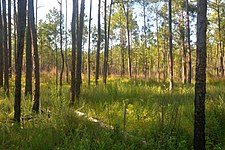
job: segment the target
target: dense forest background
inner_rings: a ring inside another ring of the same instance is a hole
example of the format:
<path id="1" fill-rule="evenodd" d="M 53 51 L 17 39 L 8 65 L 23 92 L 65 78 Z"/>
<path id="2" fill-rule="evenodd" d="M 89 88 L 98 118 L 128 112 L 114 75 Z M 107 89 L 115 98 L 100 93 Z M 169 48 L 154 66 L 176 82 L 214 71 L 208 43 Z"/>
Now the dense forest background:
<path id="1" fill-rule="evenodd" d="M 59 7 L 49 10 L 45 19 L 37 19 L 39 14 L 44 7 L 39 10 L 38 1 L 30 0 L 0 0 L 0 106 L 1 110 L 0 119 L 0 131 L 3 136 L 0 139 L 0 149 L 118 149 L 225 149 L 224 127 L 225 115 L 224 91 L 225 87 L 224 74 L 225 22 L 225 0 L 220 0 L 175 0 L 99 0 L 94 1 L 72 0 L 72 12 L 68 12 L 68 0 L 56 0 Z M 98 10 L 92 10 L 93 6 L 98 6 Z M 68 20 L 68 14 L 72 15 L 72 19 Z"/>

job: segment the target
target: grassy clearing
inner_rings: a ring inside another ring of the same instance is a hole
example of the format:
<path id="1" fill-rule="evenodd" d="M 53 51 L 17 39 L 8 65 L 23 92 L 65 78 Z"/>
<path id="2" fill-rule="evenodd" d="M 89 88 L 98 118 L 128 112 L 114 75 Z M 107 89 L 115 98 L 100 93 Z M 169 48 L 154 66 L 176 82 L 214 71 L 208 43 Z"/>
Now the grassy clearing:
<path id="1" fill-rule="evenodd" d="M 64 85 L 63 90 L 63 94 L 60 98 L 57 93 L 52 79 L 43 77 L 41 85 L 41 111 L 39 115 L 31 114 L 31 109 L 32 103 L 27 96 L 22 98 L 22 123 L 20 128 L 12 123 L 13 113 L 13 93 L 9 99 L 5 99 L 2 90 L 0 97 L 0 107 L 1 111 L 0 116 L 0 149 L 172 149 L 192 149 L 193 139 L 194 85 L 188 85 L 184 86 L 180 83 L 176 83 L 174 92 L 170 93 L 167 88 L 167 84 L 150 81 L 119 79 L 109 79 L 107 86 L 100 85 L 97 87 L 91 86 L 90 90 L 84 82 L 83 85 L 81 99 L 77 101 L 75 107 L 69 109 L 69 85 Z M 207 84 L 206 117 L 206 129 L 207 149 L 225 149 L 225 104 L 224 100 L 225 94 L 225 80 L 209 80 Z M 103 128 L 97 125 L 75 115 L 76 110 L 84 112 L 88 115 L 100 120 L 105 123 L 114 126 L 114 130 Z M 132 136 L 123 135 L 124 130 Z M 124 119 L 124 110 L 126 107 L 126 119 Z M 146 141 L 146 144 L 140 141 Z"/>

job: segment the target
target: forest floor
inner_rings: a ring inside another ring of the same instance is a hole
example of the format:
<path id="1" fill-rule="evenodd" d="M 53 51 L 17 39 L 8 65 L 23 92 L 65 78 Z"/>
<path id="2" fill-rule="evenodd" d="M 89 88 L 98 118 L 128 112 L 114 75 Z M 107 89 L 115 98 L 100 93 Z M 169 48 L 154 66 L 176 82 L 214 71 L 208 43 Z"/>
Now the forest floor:
<path id="1" fill-rule="evenodd" d="M 193 149 L 194 113 L 194 84 L 190 85 L 184 85 L 180 83 L 175 83 L 175 87 L 173 92 L 168 92 L 168 83 L 161 83 L 151 80 L 139 80 L 129 79 L 109 78 L 106 86 L 101 84 L 97 87 L 93 84 L 88 89 L 87 83 L 83 82 L 82 91 L 80 99 L 76 101 L 74 107 L 69 107 L 69 84 L 63 84 L 63 93 L 60 97 L 55 87 L 55 80 L 49 76 L 41 79 L 41 85 L 40 114 L 31 114 L 32 102 L 29 97 L 22 97 L 22 119 L 20 127 L 12 122 L 13 116 L 14 95 L 11 93 L 9 98 L 4 97 L 2 90 L 0 92 L 0 149 L 86 149 L 116 149 L 160 149 L 174 150 L 172 149 L 186 150 Z M 206 108 L 206 131 L 207 149 L 225 149 L 225 80 L 219 79 L 211 79 L 207 81 Z M 85 115 L 78 116 L 77 111 L 85 113 Z M 10 90 L 14 91 L 13 82 L 12 80 Z M 87 118 L 92 117 L 92 120 Z"/>

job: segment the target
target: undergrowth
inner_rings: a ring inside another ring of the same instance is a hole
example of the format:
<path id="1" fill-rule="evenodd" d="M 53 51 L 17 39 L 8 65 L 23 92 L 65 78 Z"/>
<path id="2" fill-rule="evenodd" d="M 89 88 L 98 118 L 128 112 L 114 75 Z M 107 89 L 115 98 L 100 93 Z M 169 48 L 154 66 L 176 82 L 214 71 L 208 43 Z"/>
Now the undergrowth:
<path id="1" fill-rule="evenodd" d="M 69 107 L 69 84 L 63 85 L 63 95 L 59 95 L 52 79 L 44 78 L 41 84 L 40 113 L 35 115 L 31 113 L 32 104 L 31 97 L 22 97 L 22 118 L 20 126 L 13 123 L 13 108 L 14 98 L 13 93 L 10 93 L 10 97 L 6 98 L 1 88 L 0 97 L 0 149 L 88 149 L 161 149 L 167 149 L 171 150 L 176 149 L 182 150 L 193 149 L 194 95 L 194 85 L 184 85 L 176 82 L 174 91 L 172 93 L 168 91 L 168 85 L 165 83 L 160 83 L 150 80 L 146 81 L 140 80 L 116 79 L 110 78 L 106 86 L 101 84 L 97 86 L 92 85 L 89 89 L 84 81 L 80 101 L 76 100 L 74 108 Z M 224 100 L 225 96 L 225 80 L 209 80 L 207 83 L 206 108 L 206 130 L 207 149 L 225 149 L 225 104 Z M 76 115 L 75 111 L 80 111 L 109 125 L 113 125 L 114 129 L 105 128 Z M 13 83 L 10 90 L 13 91 Z"/>

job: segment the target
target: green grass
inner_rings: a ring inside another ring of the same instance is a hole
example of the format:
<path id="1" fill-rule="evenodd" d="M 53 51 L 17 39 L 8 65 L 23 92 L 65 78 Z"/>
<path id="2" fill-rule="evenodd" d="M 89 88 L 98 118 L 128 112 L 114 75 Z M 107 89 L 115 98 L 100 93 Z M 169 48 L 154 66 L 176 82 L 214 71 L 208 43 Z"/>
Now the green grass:
<path id="1" fill-rule="evenodd" d="M 106 86 L 101 84 L 96 87 L 92 85 L 89 89 L 84 81 L 80 100 L 76 102 L 73 108 L 69 108 L 69 90 L 70 86 L 65 84 L 63 87 L 63 95 L 59 96 L 53 81 L 50 77 L 43 77 L 41 85 L 40 113 L 37 115 L 31 113 L 32 103 L 29 97 L 22 97 L 22 121 L 20 127 L 12 122 L 14 97 L 12 92 L 9 99 L 5 97 L 1 88 L 0 95 L 0 136 L 0 149 L 97 149 L 172 149 L 178 149 L 180 150 L 193 149 L 194 97 L 194 85 L 183 85 L 180 83 L 176 83 L 173 93 L 168 92 L 168 84 L 160 83 L 150 80 L 146 81 L 140 80 L 116 79 L 110 78 Z M 214 80 L 210 79 L 207 83 L 206 108 L 206 129 L 207 149 L 225 149 L 225 100 L 225 80 Z M 101 127 L 97 124 L 75 115 L 76 110 L 84 112 L 88 115 L 114 127 L 113 130 Z M 126 118 L 124 124 L 124 109 L 126 105 Z M 11 86 L 13 92 L 13 80 Z M 125 131 L 129 134 L 124 134 L 124 125 Z M 145 145 L 142 141 L 146 141 Z"/>

